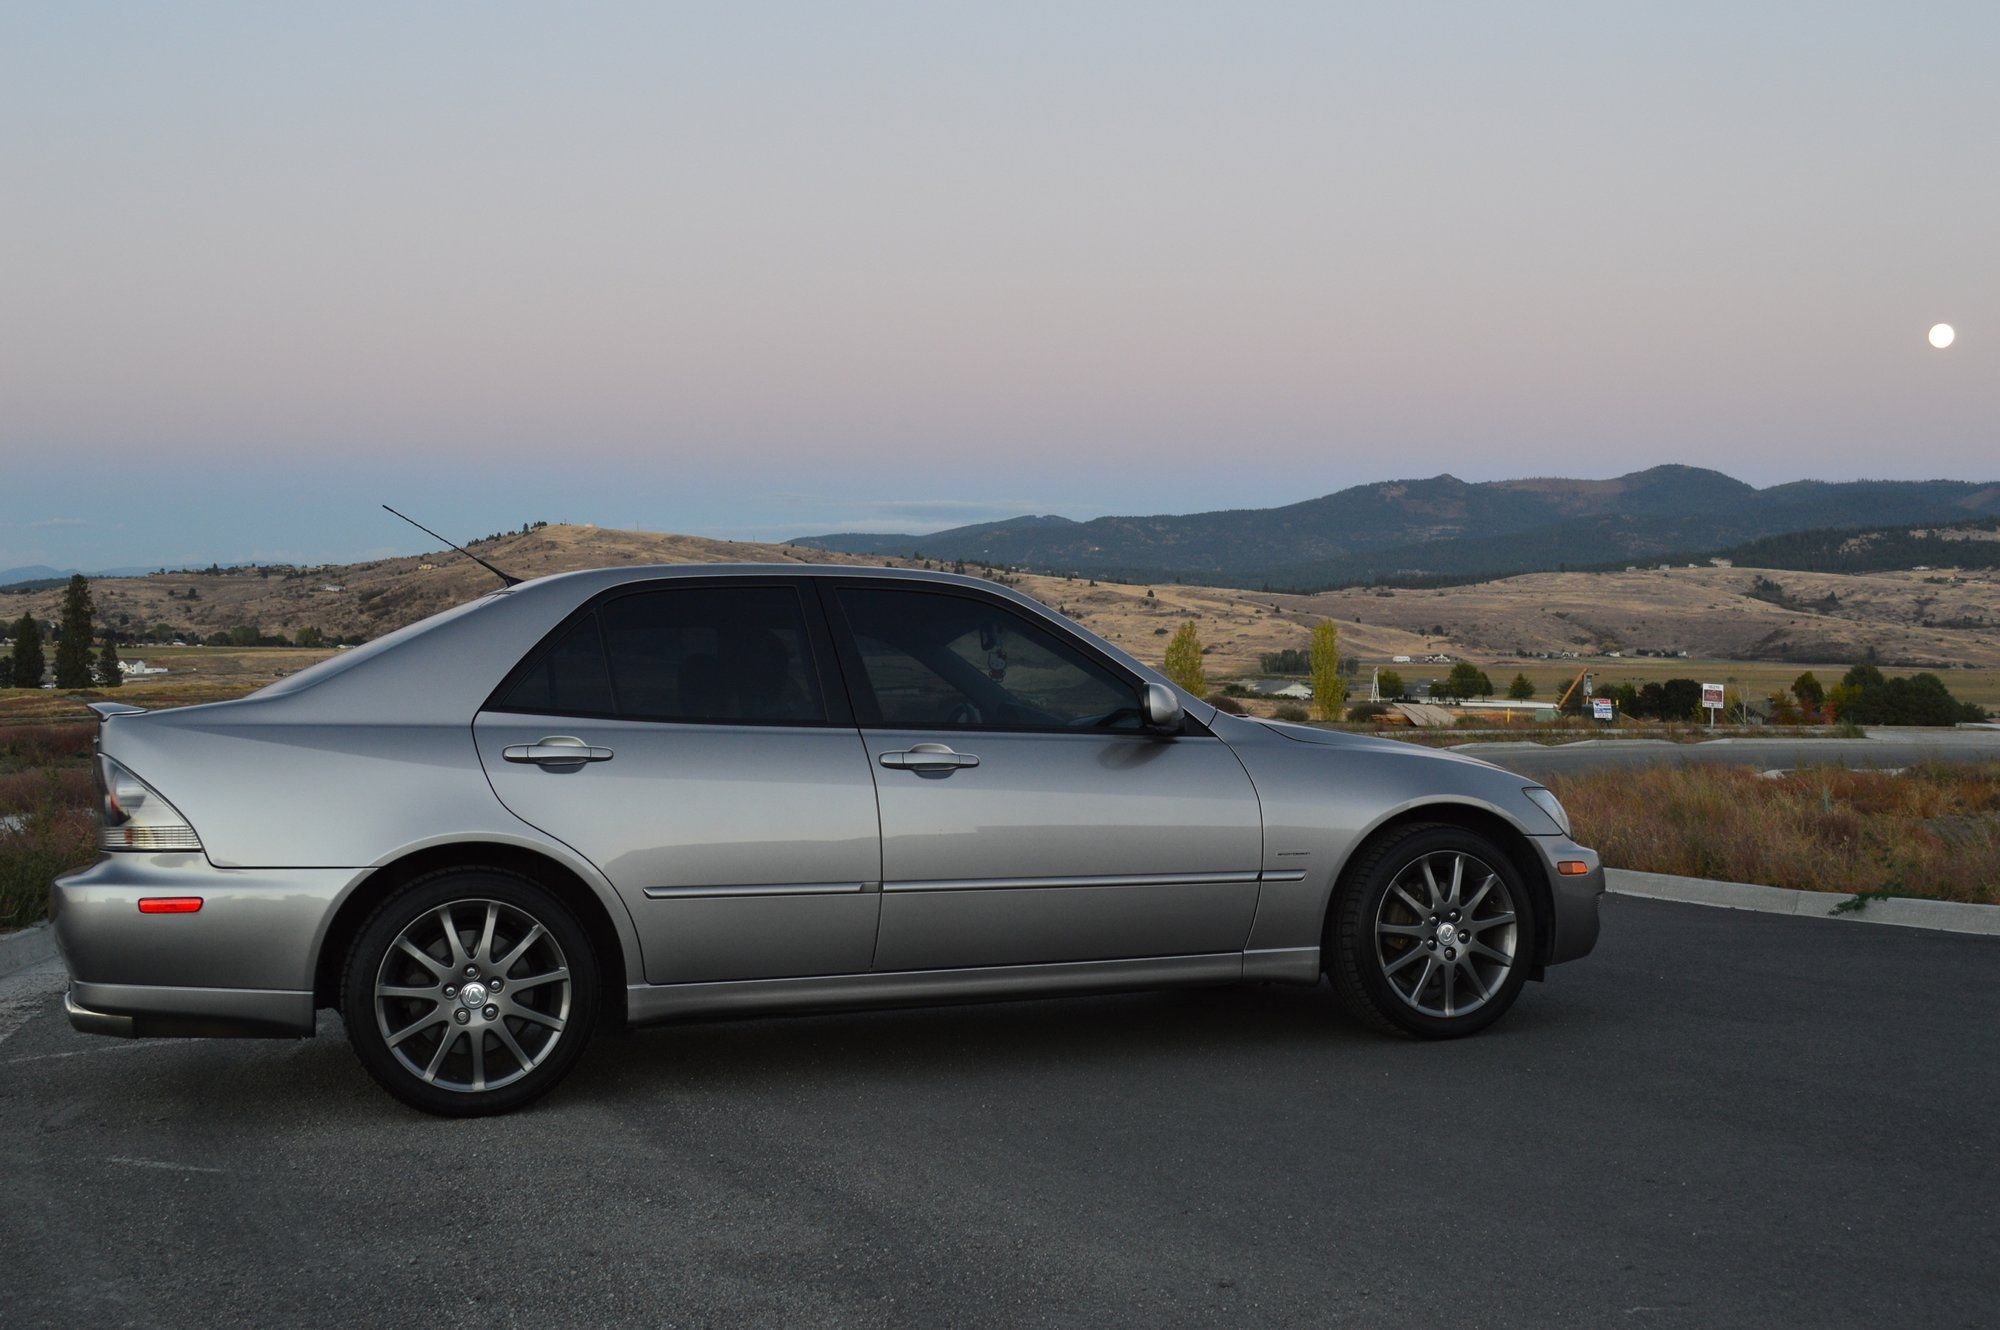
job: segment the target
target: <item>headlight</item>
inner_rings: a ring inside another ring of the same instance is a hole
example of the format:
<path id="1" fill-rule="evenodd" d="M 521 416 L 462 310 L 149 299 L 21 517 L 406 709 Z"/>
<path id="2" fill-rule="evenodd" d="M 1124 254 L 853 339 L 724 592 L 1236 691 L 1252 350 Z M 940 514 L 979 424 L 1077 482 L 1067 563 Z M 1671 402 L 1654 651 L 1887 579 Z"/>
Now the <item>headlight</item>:
<path id="1" fill-rule="evenodd" d="M 161 796 L 112 759 L 100 754 L 96 760 L 101 809 L 100 847 L 107 850 L 199 851 L 202 845 L 190 824 Z"/>
<path id="2" fill-rule="evenodd" d="M 1552 820 L 1561 834 L 1568 837 L 1571 833 L 1571 827 L 1569 817 L 1558 799 L 1547 789 L 1540 787 L 1525 787 L 1524 792 L 1528 799 L 1532 802 Z"/>

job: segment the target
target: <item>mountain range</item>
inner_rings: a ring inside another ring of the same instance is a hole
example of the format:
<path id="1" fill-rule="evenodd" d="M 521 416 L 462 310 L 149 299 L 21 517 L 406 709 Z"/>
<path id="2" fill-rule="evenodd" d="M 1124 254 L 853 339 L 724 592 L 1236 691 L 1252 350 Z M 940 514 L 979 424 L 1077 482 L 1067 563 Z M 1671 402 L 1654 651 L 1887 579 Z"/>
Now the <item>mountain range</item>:
<path id="1" fill-rule="evenodd" d="M 1281 507 L 1148 516 L 1106 516 L 1082 522 L 1057 516 L 1025 516 L 923 534 L 841 533 L 797 538 L 790 544 L 851 554 L 908 556 L 1110 578 L 1304 590 L 1377 583 L 1448 583 L 1527 572 L 1639 564 L 1666 556 L 1721 554 L 1747 541 L 1809 530 L 1954 522 L 2000 514 L 2000 481 L 1798 481 L 1760 489 L 1715 470 L 1666 464 L 1604 481 L 1548 477 L 1471 483 L 1450 475 L 1366 484 Z"/>

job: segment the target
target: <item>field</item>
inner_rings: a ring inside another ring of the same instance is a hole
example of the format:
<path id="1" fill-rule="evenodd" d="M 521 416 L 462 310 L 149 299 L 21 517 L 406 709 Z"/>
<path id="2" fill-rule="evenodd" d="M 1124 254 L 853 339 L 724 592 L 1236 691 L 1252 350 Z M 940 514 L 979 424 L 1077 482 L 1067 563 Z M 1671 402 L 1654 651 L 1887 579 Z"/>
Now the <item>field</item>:
<path id="1" fill-rule="evenodd" d="M 1902 895 L 2000 905 L 2000 765 L 1940 764 L 1895 774 L 1830 767 L 1804 769 L 1773 779 L 1741 767 L 1664 765 L 1552 779 L 1548 783 L 1565 805 L 1579 840 L 1598 848 L 1608 866 L 1833 893 Z"/>

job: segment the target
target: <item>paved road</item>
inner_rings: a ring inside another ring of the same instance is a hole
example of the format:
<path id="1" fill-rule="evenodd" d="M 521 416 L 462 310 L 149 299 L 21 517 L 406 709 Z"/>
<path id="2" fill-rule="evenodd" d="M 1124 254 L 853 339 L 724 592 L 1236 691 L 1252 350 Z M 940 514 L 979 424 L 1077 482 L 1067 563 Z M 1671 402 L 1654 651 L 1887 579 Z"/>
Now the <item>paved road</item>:
<path id="1" fill-rule="evenodd" d="M 554 1099 L 510 1119 L 448 1124 L 405 1111 L 373 1089 L 340 1041 L 120 1043 L 71 1035 L 48 997 L 0 1051 L 0 1319 L 10 1327 L 273 1323 L 351 1326 L 1261 1324 L 1616 1326 L 1992 1324 L 1999 1193 L 2000 941 L 1609 898 L 1600 952 L 1532 987 L 1504 1025 L 1472 1041 L 1431 1046 L 1374 1037 L 1338 1021 L 1321 991 L 1216 990 L 668 1028 L 603 1040 Z"/>
<path id="2" fill-rule="evenodd" d="M 1744 738 L 1689 744 L 1620 739 L 1549 746 L 1501 743 L 1468 745 L 1458 750 L 1538 779 L 1551 775 L 1669 763 L 1719 763 L 1749 765 L 1761 770 L 1832 764 L 1854 767 L 1904 767 L 1929 762 L 2000 762 L 2000 730 L 1900 729 L 1872 729 L 1866 739 L 1796 738 Z"/>

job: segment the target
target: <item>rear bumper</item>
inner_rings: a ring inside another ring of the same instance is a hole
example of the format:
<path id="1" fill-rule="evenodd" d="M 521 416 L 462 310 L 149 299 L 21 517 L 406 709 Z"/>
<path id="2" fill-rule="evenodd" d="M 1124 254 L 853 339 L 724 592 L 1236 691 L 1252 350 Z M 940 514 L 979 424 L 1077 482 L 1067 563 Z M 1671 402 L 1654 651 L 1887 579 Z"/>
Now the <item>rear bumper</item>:
<path id="1" fill-rule="evenodd" d="M 1543 861 L 1544 873 L 1550 887 L 1552 914 L 1545 965 L 1582 958 L 1593 950 L 1600 932 L 1598 901 L 1605 890 L 1605 876 L 1598 854 L 1562 836 L 1536 836 L 1528 838 Z M 1558 863 L 1579 861 L 1589 865 L 1584 874 L 1563 875 L 1558 870 Z"/>
<path id="2" fill-rule="evenodd" d="M 86 1032 L 131 1037 L 190 1035 L 303 1036 L 313 1032 L 313 960 L 335 908 L 360 869 L 215 869 L 198 853 L 148 854 L 109 854 L 90 867 L 55 881 L 51 895 L 56 939 L 73 981 L 66 1001 L 73 1027 Z M 141 914 L 137 902 L 148 896 L 201 897 L 202 908 L 187 914 Z"/>
<path id="3" fill-rule="evenodd" d="M 174 1037 L 308 1037 L 314 1032 L 313 994 L 309 992 L 93 984 L 73 981 L 65 997 L 65 1010 L 72 1027 L 80 1032 L 127 1038 Z"/>

